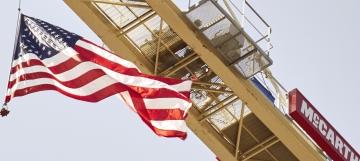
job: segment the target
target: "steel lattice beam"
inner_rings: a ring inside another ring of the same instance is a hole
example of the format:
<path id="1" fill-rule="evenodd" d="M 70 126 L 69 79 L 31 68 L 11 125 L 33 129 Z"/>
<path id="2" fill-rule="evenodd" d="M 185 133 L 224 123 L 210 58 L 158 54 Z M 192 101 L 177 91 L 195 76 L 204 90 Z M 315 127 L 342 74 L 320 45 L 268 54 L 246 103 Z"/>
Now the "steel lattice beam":
<path id="1" fill-rule="evenodd" d="M 193 48 L 196 53 L 200 55 L 201 58 L 240 98 L 242 100 L 247 103 L 249 108 L 281 141 L 298 159 L 303 160 L 324 161 L 325 159 L 317 150 L 317 148 L 302 134 L 296 128 L 282 113 L 275 108 L 273 104 L 264 97 L 261 92 L 256 89 L 249 81 L 241 78 L 238 73 L 231 69 L 218 58 L 219 53 L 203 35 L 192 24 L 171 0 L 146 0 L 149 6 L 160 15 L 160 16 L 189 46 Z M 219 157 L 223 160 L 230 157 L 223 155 Z M 216 147 L 213 151 L 217 154 L 218 150 Z"/>
<path id="2" fill-rule="evenodd" d="M 116 2 L 109 0 L 87 0 L 90 2 L 99 3 L 108 4 L 115 5 L 124 6 L 131 7 L 142 8 L 149 9 L 151 8 L 147 5 L 138 4 L 134 3 Z"/>
<path id="3" fill-rule="evenodd" d="M 120 56 L 135 63 L 139 67 L 141 71 L 145 73 L 150 74 L 154 71 L 153 65 L 149 63 L 146 63 L 147 61 L 135 47 L 124 37 L 117 34 L 119 30 L 115 28 L 112 24 L 103 22 L 107 22 L 107 19 L 103 17 L 102 13 L 96 8 L 92 4 L 84 2 L 83 0 L 64 0 L 67 5 L 93 30 L 110 49 L 116 52 L 121 53 L 125 53 Z M 186 120 L 188 127 L 211 149 L 217 149 L 216 154 L 225 161 L 238 161 L 234 157 L 231 151 L 234 151 L 234 148 L 224 140 L 223 136 L 220 135 L 213 127 L 210 123 L 206 122 L 202 123 L 198 120 L 200 113 L 196 108 L 191 108 L 188 112 L 188 116 Z"/>

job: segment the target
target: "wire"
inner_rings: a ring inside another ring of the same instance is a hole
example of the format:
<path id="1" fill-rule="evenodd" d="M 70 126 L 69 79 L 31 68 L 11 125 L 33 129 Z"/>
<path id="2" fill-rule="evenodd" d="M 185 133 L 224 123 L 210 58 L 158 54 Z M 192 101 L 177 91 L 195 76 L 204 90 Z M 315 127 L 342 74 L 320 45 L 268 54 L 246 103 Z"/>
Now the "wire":
<path id="1" fill-rule="evenodd" d="M 18 37 L 19 33 L 20 26 L 21 10 L 21 0 L 18 1 L 18 6 L 17 11 L 18 9 L 17 17 L 17 21 L 16 30 L 14 38 L 14 42 L 13 51 L 12 59 L 10 64 L 10 68 L 8 80 L 8 83 L 10 83 L 10 79 L 11 71 L 12 66 L 16 52 L 16 48 L 19 36 Z M 7 104 L 6 99 L 8 88 L 7 89 L 5 93 L 5 100 L 3 106 L 7 108 Z"/>
<path id="2" fill-rule="evenodd" d="M 267 75 L 265 73 L 261 72 L 260 74 L 263 82 L 266 87 L 271 94 L 274 95 L 275 95 L 273 91 L 271 90 L 270 89 L 267 84 L 265 80 L 264 75 Z M 280 104 L 283 104 L 283 101 L 282 103 L 280 98 L 278 98 L 278 100 L 280 103 L 279 102 L 279 107 L 277 107 L 281 109 L 280 110 L 285 114 L 286 114 L 285 110 L 283 106 Z M 281 94 L 282 93 L 277 93 L 280 95 L 276 97 L 282 97 L 280 96 Z"/>

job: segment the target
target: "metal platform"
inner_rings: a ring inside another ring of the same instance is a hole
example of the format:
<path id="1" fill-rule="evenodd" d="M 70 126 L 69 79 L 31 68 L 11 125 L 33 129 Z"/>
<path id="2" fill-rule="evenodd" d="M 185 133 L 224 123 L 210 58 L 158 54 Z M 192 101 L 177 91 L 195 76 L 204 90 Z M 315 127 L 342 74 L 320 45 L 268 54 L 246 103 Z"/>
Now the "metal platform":
<path id="1" fill-rule="evenodd" d="M 238 23 L 235 17 L 236 13 L 231 16 L 223 6 L 227 5 L 216 1 L 208 0 L 197 1 L 184 7 L 180 1 L 160 0 L 133 1 L 97 0 L 90 1 L 78 0 L 64 0 L 70 7 L 102 40 L 109 48 L 120 56 L 133 62 L 145 73 L 195 80 L 191 93 L 191 97 L 194 107 L 190 109 L 187 121 L 188 126 L 222 161 L 253 160 L 291 161 L 296 160 L 315 161 L 326 160 L 320 150 L 286 117 L 286 113 L 279 111 L 280 105 L 276 105 L 271 101 L 248 79 L 260 72 L 272 64 L 272 60 L 268 57 L 268 52 L 271 47 L 268 43 L 268 35 L 261 35 L 255 38 L 251 35 L 252 31 L 247 31 L 243 23 Z M 210 14 L 204 14 L 205 10 L 211 11 Z"/>

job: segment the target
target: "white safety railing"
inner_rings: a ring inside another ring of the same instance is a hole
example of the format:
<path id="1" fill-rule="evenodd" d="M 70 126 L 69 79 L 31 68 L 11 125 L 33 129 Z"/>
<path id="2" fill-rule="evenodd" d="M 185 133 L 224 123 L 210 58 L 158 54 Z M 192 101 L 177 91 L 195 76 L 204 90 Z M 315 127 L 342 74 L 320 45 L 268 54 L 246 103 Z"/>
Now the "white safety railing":
<path id="1" fill-rule="evenodd" d="M 258 46 L 260 46 L 265 53 L 269 54 L 273 46 L 271 42 L 271 34 L 272 30 L 271 27 L 260 15 L 248 1 L 244 0 L 219 0 L 215 2 L 217 2 L 223 9 L 227 11 L 234 21 L 238 23 L 241 28 L 255 41 Z M 178 8 L 184 12 L 188 12 L 192 8 L 203 2 L 209 0 L 190 0 L 186 1 L 182 0 L 172 0 Z"/>

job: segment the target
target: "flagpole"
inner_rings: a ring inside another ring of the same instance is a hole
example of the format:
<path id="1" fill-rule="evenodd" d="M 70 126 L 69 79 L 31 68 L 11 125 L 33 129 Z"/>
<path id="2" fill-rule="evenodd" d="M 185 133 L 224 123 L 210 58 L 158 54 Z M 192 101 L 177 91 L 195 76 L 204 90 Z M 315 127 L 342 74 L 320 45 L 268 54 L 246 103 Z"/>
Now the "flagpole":
<path id="1" fill-rule="evenodd" d="M 14 60 L 16 49 L 17 43 L 19 36 L 18 36 L 20 28 L 20 24 L 21 10 L 21 0 L 18 1 L 18 6 L 17 11 L 18 9 L 17 20 L 17 24 L 16 29 L 15 36 L 14 40 L 13 53 L 10 65 L 10 69 L 8 79 L 8 84 L 6 88 L 5 94 L 5 98 L 2 109 L 0 111 L 0 115 L 3 117 L 8 115 L 10 111 L 8 109 L 6 99 L 7 93 L 9 89 L 8 89 L 10 81 L 11 72 L 12 66 Z"/>

